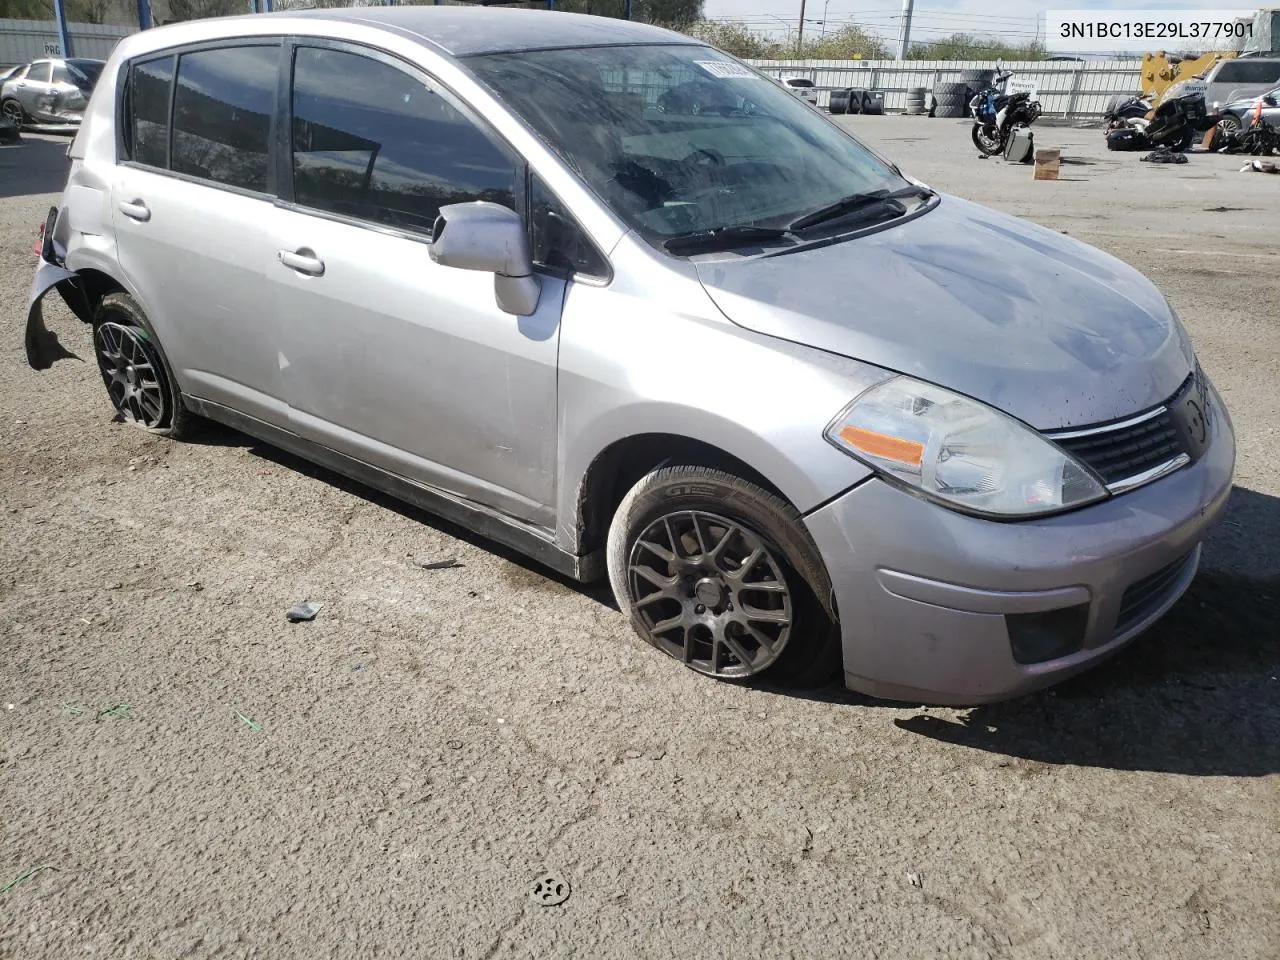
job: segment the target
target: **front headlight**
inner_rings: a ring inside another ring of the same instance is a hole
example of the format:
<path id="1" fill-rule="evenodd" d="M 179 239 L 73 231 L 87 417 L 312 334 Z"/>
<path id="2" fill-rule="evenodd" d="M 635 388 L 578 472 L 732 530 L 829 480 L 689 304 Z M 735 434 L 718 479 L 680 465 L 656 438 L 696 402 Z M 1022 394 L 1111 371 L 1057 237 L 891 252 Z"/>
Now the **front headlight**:
<path id="1" fill-rule="evenodd" d="M 1102 499 L 1109 495 L 1100 482 L 1071 456 L 1017 420 L 973 400 L 934 385 L 899 376 L 866 390 L 829 425 L 824 434 L 830 442 L 889 477 L 949 506 L 972 513 L 1009 518 L 1052 513 Z"/>

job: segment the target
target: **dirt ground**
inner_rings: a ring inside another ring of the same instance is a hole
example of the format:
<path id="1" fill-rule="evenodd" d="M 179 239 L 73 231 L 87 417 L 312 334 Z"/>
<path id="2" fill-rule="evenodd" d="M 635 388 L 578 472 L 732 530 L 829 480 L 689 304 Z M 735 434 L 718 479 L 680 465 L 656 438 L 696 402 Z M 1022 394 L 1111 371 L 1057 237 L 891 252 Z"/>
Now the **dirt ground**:
<path id="1" fill-rule="evenodd" d="M 977 159 L 961 123 L 890 117 L 846 120 L 872 144 L 933 185 L 1042 222 L 1119 255 L 1152 276 L 1182 315 L 1229 406 L 1239 436 L 1238 486 L 1192 591 L 1162 623 L 1119 658 L 1051 692 L 971 712 L 878 704 L 833 689 L 816 698 L 712 683 L 637 641 L 603 591 L 576 589 L 480 540 L 229 431 L 177 445 L 113 423 L 84 327 L 53 305 L 49 324 L 76 355 L 39 374 L 24 365 L 21 337 L 35 228 L 65 178 L 64 139 L 32 136 L 0 157 L 0 632 L 0 885 L 0 958 L 71 958 L 631 956 L 635 957 L 1280 958 L 1280 368 L 1280 177 L 1237 174 L 1237 159 L 1195 154 L 1185 167 L 1154 167 L 1104 150 L 1100 132 L 1043 127 L 1038 146 L 1064 146 L 1063 181 L 1037 184 L 1027 168 Z M 558 907 L 535 903 L 532 886 L 545 870 L 570 882 L 571 897 Z M 283 611 L 305 599 L 325 603 L 314 623 L 288 625 Z M 415 563 L 452 557 L 462 566 L 428 572 Z"/>

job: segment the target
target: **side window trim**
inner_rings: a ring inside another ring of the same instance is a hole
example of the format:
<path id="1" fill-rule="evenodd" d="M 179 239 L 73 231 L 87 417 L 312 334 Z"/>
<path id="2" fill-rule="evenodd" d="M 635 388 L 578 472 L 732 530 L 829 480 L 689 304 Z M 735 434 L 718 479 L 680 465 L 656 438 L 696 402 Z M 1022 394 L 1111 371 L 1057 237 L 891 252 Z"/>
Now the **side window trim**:
<path id="1" fill-rule="evenodd" d="M 277 116 L 280 132 L 276 142 L 278 159 L 275 168 L 277 179 L 276 204 L 292 211 L 322 218 L 429 245 L 431 236 L 423 233 L 297 203 L 294 195 L 292 150 L 293 112 L 293 80 L 295 59 L 299 48 L 319 48 L 365 57 L 403 72 L 422 83 L 462 115 L 511 160 L 515 169 L 514 198 L 516 212 L 528 223 L 527 161 L 516 148 L 463 98 L 425 68 L 379 47 L 343 40 L 322 37 L 296 36 L 285 39 L 286 50 L 282 60 L 282 75 Z"/>
<path id="2" fill-rule="evenodd" d="M 122 64 L 117 79 L 116 136 L 116 163 L 207 187 L 254 198 L 276 199 L 273 190 L 278 184 L 274 154 L 277 153 L 277 127 L 282 123 L 279 109 L 273 112 L 268 140 L 267 191 L 261 192 L 182 173 L 172 169 L 172 155 L 174 135 L 174 118 L 178 79 L 182 55 L 230 47 L 277 47 L 278 68 L 284 73 L 284 50 L 290 49 L 289 38 L 280 35 L 238 37 L 184 44 L 155 50 L 140 54 Z M 173 57 L 173 68 L 167 108 L 167 126 L 165 168 L 133 162 L 124 134 L 125 125 L 132 122 L 131 106 L 133 70 L 135 65 L 164 58 Z M 279 98 L 280 72 L 277 76 L 277 107 Z"/>

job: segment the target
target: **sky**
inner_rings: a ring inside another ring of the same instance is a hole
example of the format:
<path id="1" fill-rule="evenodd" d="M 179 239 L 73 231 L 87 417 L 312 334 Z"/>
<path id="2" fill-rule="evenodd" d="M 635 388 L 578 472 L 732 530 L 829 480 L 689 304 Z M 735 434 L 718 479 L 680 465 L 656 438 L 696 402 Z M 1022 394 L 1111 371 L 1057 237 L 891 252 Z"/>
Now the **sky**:
<path id="1" fill-rule="evenodd" d="M 1250 9 L 1258 4 L 1247 0 L 1027 0 L 915 0 L 912 40 L 930 40 L 958 32 L 1001 35 L 1011 41 L 1043 39 L 1044 11 L 1087 9 L 1118 10 L 1158 9 L 1227 10 Z M 902 0 L 806 0 L 805 32 L 821 31 L 825 7 L 827 29 L 836 29 L 845 23 L 856 22 L 884 37 L 896 37 L 900 31 Z M 715 19 L 732 19 L 747 23 L 753 30 L 781 35 L 796 28 L 799 18 L 800 0 L 704 0 L 704 16 Z"/>

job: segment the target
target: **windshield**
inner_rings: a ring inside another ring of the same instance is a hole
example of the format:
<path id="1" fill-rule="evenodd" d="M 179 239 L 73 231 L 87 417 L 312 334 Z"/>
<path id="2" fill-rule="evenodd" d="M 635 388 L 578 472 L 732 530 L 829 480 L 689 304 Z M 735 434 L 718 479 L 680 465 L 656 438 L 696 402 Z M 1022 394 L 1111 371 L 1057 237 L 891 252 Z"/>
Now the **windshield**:
<path id="1" fill-rule="evenodd" d="M 676 235 L 744 226 L 781 228 L 804 215 L 852 195 L 901 188 L 907 184 L 890 166 L 783 88 L 712 48 L 700 45 L 658 45 L 571 49 L 468 57 L 467 65 L 537 132 L 627 224 L 656 246 Z"/>

